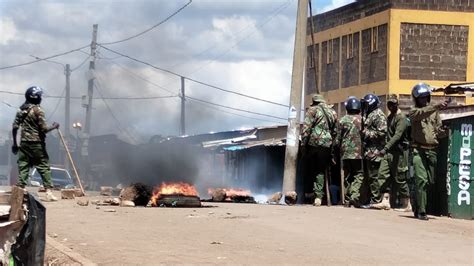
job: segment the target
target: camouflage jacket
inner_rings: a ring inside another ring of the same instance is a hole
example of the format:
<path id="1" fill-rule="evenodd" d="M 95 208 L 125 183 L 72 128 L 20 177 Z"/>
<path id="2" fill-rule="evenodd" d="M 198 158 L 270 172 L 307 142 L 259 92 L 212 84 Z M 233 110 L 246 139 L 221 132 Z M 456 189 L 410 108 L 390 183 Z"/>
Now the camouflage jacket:
<path id="1" fill-rule="evenodd" d="M 309 107 L 306 113 L 302 133 L 302 144 L 320 147 L 331 147 L 336 136 L 336 131 L 337 115 L 335 111 L 326 104 L 322 103 Z"/>
<path id="2" fill-rule="evenodd" d="M 378 108 L 373 111 L 367 115 L 367 116 L 364 120 L 363 138 L 364 144 L 364 155 L 365 159 L 376 161 L 380 161 L 382 158 L 376 155 L 384 148 L 387 129 L 387 123 L 386 116 L 380 108 Z"/>
<path id="3" fill-rule="evenodd" d="M 442 122 L 440 118 L 438 108 L 432 105 L 425 106 L 427 107 L 419 108 L 415 107 L 411 109 L 409 113 L 409 117 L 411 121 L 411 135 L 413 143 L 416 145 L 432 146 L 434 147 L 438 146 L 438 138 L 441 138 L 447 136 L 447 131 L 442 128 Z"/>
<path id="4" fill-rule="evenodd" d="M 398 109 L 397 113 L 391 114 L 387 117 L 387 142 L 384 148 L 387 151 L 396 150 L 401 151 L 404 149 L 402 146 L 408 147 L 408 138 L 407 133 L 408 123 L 406 115 L 404 114 Z"/>
<path id="5" fill-rule="evenodd" d="M 21 142 L 40 142 L 45 141 L 46 134 L 48 131 L 48 127 L 46 121 L 44 112 L 39 105 L 30 104 L 24 103 L 17 112 L 15 119 L 12 126 L 15 129 L 19 129 L 21 126 Z"/>
<path id="6" fill-rule="evenodd" d="M 341 160 L 350 159 L 362 159 L 362 152 L 361 127 L 361 115 L 350 115 L 348 114 L 341 118 L 338 124 L 337 137 L 337 142 L 340 146 Z"/>

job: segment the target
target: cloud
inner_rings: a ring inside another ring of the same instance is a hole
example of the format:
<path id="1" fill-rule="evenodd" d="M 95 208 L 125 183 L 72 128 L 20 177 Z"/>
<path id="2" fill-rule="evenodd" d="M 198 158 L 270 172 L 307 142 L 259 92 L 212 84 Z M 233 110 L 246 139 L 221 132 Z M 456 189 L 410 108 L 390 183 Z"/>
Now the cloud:
<path id="1" fill-rule="evenodd" d="M 0 18 L 0 31 L 2 36 L 0 39 L 0 44 L 3 45 L 7 45 L 10 41 L 14 39 L 16 35 L 16 28 L 14 22 L 11 18 L 7 17 L 3 17 L 5 18 Z"/>
<path id="2" fill-rule="evenodd" d="M 282 103 L 288 103 L 294 36 L 294 31 L 297 0 L 265 1 L 203 1 L 195 0 L 190 6 L 161 26 L 135 39 L 107 47 L 158 66 L 174 70 L 181 74 L 225 88 Z M 130 1 L 22 1 L 0 1 L 1 16 L 0 67 L 33 60 L 30 55 L 43 57 L 86 45 L 91 41 L 92 24 L 99 23 L 98 42 L 119 40 L 142 31 L 164 18 L 188 1 L 150 1 L 146 0 Z M 92 135 L 114 133 L 127 136 L 127 131 L 135 133 L 145 142 L 152 134 L 174 135 L 179 133 L 180 98 L 149 100 L 107 100 L 108 108 L 101 99 L 94 99 Z M 158 87 L 164 87 L 178 95 L 180 88 L 180 79 L 100 49 L 100 56 L 96 63 L 97 72 L 100 79 L 97 86 L 105 97 L 157 95 L 171 95 Z M 266 117 L 221 108 L 187 100 L 188 133 L 193 134 L 285 122 Z M 48 95 L 61 95 L 65 85 L 62 65 L 45 62 L 41 62 L 22 67 L 0 71 L 0 90 L 13 91 L 23 93 L 28 86 L 33 84 L 43 86 Z M 187 93 L 197 98 L 252 111 L 284 117 L 287 111 L 283 108 L 225 93 L 187 81 Z M 71 96 L 79 97 L 86 94 L 87 86 L 86 77 L 88 62 L 71 73 Z M 43 106 L 50 121 L 64 121 L 64 100 L 45 98 Z M 86 59 L 90 49 L 86 48 L 82 51 L 51 59 L 75 68 Z M 15 110 L 0 102 L 0 133 L 9 131 Z M 77 98 L 71 101 L 71 121 L 84 121 L 85 110 Z M 18 107 L 23 101 L 23 97 L 1 94 L 2 100 Z M 333 7 L 349 1 L 322 1 L 322 5 L 329 4 Z M 110 109 L 114 114 L 118 122 L 112 117 Z M 94 97 L 100 97 L 96 90 Z"/>

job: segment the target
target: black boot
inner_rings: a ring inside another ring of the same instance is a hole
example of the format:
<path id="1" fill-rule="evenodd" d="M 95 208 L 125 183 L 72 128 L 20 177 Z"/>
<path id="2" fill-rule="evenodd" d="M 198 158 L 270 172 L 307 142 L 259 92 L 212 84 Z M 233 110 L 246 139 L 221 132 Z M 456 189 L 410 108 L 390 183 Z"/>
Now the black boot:
<path id="1" fill-rule="evenodd" d="M 427 217 L 426 213 L 419 213 L 417 217 L 418 219 L 426 221 L 429 220 L 428 215 Z"/>

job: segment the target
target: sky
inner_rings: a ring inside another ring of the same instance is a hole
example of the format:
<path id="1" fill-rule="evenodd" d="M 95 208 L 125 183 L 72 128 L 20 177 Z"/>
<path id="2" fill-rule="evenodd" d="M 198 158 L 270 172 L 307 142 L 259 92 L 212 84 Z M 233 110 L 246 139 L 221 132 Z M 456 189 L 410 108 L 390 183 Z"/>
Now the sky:
<path id="1" fill-rule="evenodd" d="M 32 61 L 37 57 L 42 58 L 70 51 L 91 44 L 92 24 L 98 24 L 98 43 L 105 47 L 99 46 L 95 75 L 96 85 L 93 102 L 91 135 L 115 134 L 132 143 L 146 143 L 152 135 L 174 136 L 179 134 L 181 101 L 179 97 L 181 82 L 179 77 L 156 69 L 150 65 L 224 89 L 287 105 L 289 101 L 297 0 L 194 0 L 178 13 L 165 22 L 142 35 L 120 43 L 106 44 L 133 36 L 152 27 L 187 4 L 190 0 L 122 0 L 116 1 L 96 0 L 56 1 L 1 0 L 0 5 L 0 68 Z M 23 95 L 14 95 L 3 92 L 23 93 L 29 86 L 36 85 L 44 88 L 45 96 L 42 103 L 48 122 L 58 121 L 64 130 L 64 99 L 53 96 L 64 95 L 65 85 L 64 64 L 71 64 L 71 122 L 85 122 L 85 112 L 80 97 L 86 95 L 90 48 L 86 47 L 81 50 L 51 59 L 52 63 L 43 61 L 23 66 L 0 70 L 0 114 L 0 141 L 9 132 L 17 108 L 25 101 Z M 186 95 L 201 101 L 186 99 L 186 131 L 187 135 L 272 125 L 286 124 L 287 108 L 282 106 L 246 98 L 187 80 L 185 81 Z M 321 13 L 352 2 L 348 0 L 313 0 L 313 14 Z M 146 65 L 115 54 L 106 48 L 150 64 Z M 174 96 L 170 98 L 138 99 L 107 99 L 112 98 L 160 97 Z M 234 109 L 246 110 L 253 113 L 242 112 Z M 219 105 L 211 105 L 201 100 Z"/>

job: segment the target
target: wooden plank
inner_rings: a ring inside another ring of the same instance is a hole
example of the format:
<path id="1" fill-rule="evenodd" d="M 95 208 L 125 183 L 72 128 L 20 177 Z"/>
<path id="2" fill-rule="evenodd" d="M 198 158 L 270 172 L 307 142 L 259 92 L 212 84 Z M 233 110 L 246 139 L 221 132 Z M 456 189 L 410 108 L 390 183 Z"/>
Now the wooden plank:
<path id="1" fill-rule="evenodd" d="M 11 209 L 10 213 L 9 220 L 10 221 L 24 220 L 24 216 L 23 205 L 25 190 L 16 186 L 13 186 L 10 201 Z"/>

